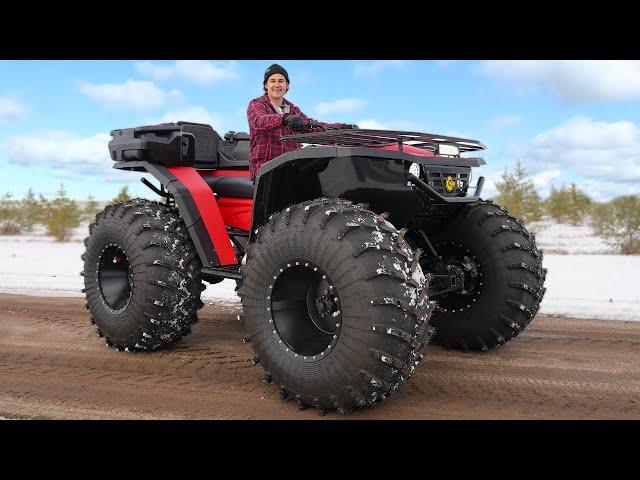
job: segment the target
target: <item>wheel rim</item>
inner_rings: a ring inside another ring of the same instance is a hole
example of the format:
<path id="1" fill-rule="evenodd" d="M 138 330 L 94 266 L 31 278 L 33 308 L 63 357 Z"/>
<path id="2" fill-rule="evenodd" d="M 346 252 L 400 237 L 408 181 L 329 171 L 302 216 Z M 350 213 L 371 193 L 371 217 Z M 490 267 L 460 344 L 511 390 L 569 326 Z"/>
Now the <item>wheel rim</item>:
<path id="1" fill-rule="evenodd" d="M 99 259 L 97 271 L 97 279 L 101 295 L 104 302 L 111 310 L 116 312 L 124 310 L 127 306 L 130 300 L 132 291 L 132 283 L 129 260 L 124 250 L 116 244 L 109 244 L 102 252 Z"/>
<path id="2" fill-rule="evenodd" d="M 471 308 L 479 301 L 481 293 L 484 287 L 484 283 L 482 266 L 478 257 L 472 249 L 468 248 L 460 242 L 452 241 L 444 241 L 433 244 L 442 262 L 449 265 L 460 273 L 464 278 L 465 289 L 443 294 L 437 297 L 439 312 L 453 313 L 465 311 Z M 421 262 L 426 272 L 432 267 L 427 262 Z"/>
<path id="3" fill-rule="evenodd" d="M 328 354 L 336 343 L 340 333 L 342 313 L 338 293 L 331 280 L 320 268 L 308 261 L 294 261 L 283 265 L 279 270 L 279 274 L 274 275 L 274 283 L 271 287 L 270 304 L 271 321 L 274 325 L 273 334 L 277 336 L 286 351 L 303 360 L 315 360 Z"/>

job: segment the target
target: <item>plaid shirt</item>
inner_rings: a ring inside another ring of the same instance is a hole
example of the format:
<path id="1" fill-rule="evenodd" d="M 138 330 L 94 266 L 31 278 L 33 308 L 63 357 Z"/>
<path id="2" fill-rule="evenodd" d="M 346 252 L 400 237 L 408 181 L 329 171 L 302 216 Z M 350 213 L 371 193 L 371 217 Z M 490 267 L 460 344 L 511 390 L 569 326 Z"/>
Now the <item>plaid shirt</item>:
<path id="1" fill-rule="evenodd" d="M 277 112 L 270 102 L 267 93 L 251 101 L 247 109 L 247 113 L 250 131 L 250 175 L 252 179 L 256 177 L 262 164 L 284 153 L 300 149 L 300 143 L 291 141 L 280 141 L 281 136 L 295 133 L 289 128 L 283 125 L 283 115 Z M 306 121 L 315 121 L 302 113 L 299 108 L 283 98 L 284 103 L 289 105 L 291 115 L 298 115 Z M 342 124 L 332 124 L 323 123 L 321 125 L 339 127 Z M 318 128 L 311 131 L 318 131 Z"/>

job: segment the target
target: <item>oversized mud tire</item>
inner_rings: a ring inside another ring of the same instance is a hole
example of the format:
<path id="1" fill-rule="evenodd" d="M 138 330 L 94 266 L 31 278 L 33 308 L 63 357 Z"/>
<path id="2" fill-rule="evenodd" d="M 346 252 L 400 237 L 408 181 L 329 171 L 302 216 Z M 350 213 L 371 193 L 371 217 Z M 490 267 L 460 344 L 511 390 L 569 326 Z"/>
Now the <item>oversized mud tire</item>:
<path id="1" fill-rule="evenodd" d="M 243 282 L 238 291 L 242 301 L 245 324 L 258 362 L 265 368 L 267 381 L 274 380 L 282 398 L 295 400 L 300 408 L 315 407 L 321 415 L 330 408 L 345 412 L 361 406 L 371 406 L 387 397 L 411 376 L 424 355 L 424 349 L 431 331 L 429 319 L 433 305 L 426 297 L 426 281 L 417 258 L 404 238 L 404 231 L 398 232 L 386 218 L 345 200 L 324 198 L 298 204 L 273 215 L 258 231 L 256 241 L 249 245 L 246 264 L 242 269 Z"/>
<path id="2" fill-rule="evenodd" d="M 537 248 L 534 237 L 524 226 L 521 220 L 510 215 L 506 209 L 489 201 L 480 201 L 461 209 L 456 217 L 440 232 L 429 237 L 438 254 L 445 257 L 468 258 L 467 264 L 477 270 L 477 276 L 470 284 L 466 293 L 454 292 L 433 298 L 439 303 L 430 322 L 436 329 L 432 342 L 449 348 L 465 350 L 486 350 L 503 344 L 523 331 L 535 316 L 545 292 L 544 283 L 546 271 L 542 266 L 542 252 Z M 425 255 L 421 263 L 426 272 L 429 268 L 428 260 Z"/>
<path id="3" fill-rule="evenodd" d="M 154 350 L 171 345 L 190 333 L 191 327 L 197 320 L 197 310 L 203 306 L 199 296 L 204 287 L 201 280 L 201 263 L 186 228 L 177 211 L 159 203 L 141 199 L 134 199 L 106 207 L 89 227 L 90 235 L 85 239 L 84 268 L 83 272 L 87 305 L 100 336 L 104 336 L 107 345 L 126 351 Z"/>

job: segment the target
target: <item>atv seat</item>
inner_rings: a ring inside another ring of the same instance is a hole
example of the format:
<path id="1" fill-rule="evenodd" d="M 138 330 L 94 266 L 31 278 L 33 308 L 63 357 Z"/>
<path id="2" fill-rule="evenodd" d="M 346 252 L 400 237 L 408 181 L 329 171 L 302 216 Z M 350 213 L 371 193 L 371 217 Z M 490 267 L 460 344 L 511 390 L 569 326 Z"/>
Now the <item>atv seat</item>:
<path id="1" fill-rule="evenodd" d="M 254 185 L 249 177 L 239 176 L 204 176 L 203 178 L 213 191 L 215 193 L 221 197 L 253 198 Z"/>

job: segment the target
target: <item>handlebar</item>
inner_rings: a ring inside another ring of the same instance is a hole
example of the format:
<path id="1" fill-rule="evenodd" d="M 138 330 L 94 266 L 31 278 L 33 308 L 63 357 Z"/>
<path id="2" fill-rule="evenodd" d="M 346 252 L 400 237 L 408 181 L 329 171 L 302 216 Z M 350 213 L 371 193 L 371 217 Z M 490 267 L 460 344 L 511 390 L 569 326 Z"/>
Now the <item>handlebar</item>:
<path id="1" fill-rule="evenodd" d="M 307 124 L 308 129 L 315 128 L 320 128 L 324 131 L 333 130 L 337 130 L 340 128 L 330 126 L 326 126 L 318 122 L 313 121 L 309 121 Z"/>

